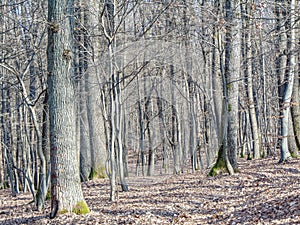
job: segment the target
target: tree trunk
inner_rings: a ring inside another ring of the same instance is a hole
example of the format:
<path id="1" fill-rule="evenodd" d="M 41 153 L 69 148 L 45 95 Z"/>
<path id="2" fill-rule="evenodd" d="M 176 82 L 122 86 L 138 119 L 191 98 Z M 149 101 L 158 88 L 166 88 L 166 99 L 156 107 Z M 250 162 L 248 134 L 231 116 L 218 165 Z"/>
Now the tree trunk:
<path id="1" fill-rule="evenodd" d="M 300 77 L 300 71 L 298 67 L 298 75 L 299 76 L 294 76 L 294 81 L 293 94 L 292 98 L 293 100 L 291 109 L 292 115 L 292 121 L 295 138 L 298 150 L 300 150 Z M 297 63 L 300 63 L 300 58 L 298 60 L 299 62 Z M 297 75 L 297 72 L 295 72 L 296 73 Z"/>
<path id="2" fill-rule="evenodd" d="M 251 38 L 252 38 L 251 34 L 252 28 L 252 22 L 251 18 L 252 12 L 251 6 L 255 3 L 249 2 L 247 6 L 247 15 L 245 34 L 245 50 L 244 48 L 245 54 L 245 70 L 246 84 L 245 82 L 248 101 L 248 106 L 250 121 L 252 135 L 253 141 L 252 140 L 253 152 L 253 157 L 256 159 L 260 157 L 260 142 L 258 124 L 257 120 L 255 106 L 256 108 L 256 103 L 254 99 L 253 92 L 253 79 L 252 62 L 253 58 L 252 53 L 252 43 Z"/>
<path id="3" fill-rule="evenodd" d="M 179 154 L 178 137 L 177 133 L 178 131 L 178 120 L 176 108 L 177 107 L 177 103 L 175 97 L 175 78 L 174 65 L 170 65 L 170 76 L 171 80 L 170 84 L 171 94 L 171 138 L 171 145 L 173 156 L 173 163 L 174 161 L 173 170 L 173 174 L 179 174 L 180 172 L 180 159 Z"/>
<path id="4" fill-rule="evenodd" d="M 296 144 L 299 152 L 300 150 L 300 57 L 298 53 L 298 59 L 297 57 L 298 63 L 298 64 L 296 67 L 294 78 L 294 84 L 292 96 L 292 105 L 291 109 L 292 117 L 292 121 L 295 138 Z M 296 26 L 295 29 L 298 29 L 296 35 L 298 38 L 299 39 L 295 40 L 298 44 L 299 47 L 300 42 L 299 33 L 300 35 L 299 28 L 299 21 L 294 25 Z"/>
<path id="5" fill-rule="evenodd" d="M 228 131 L 227 135 L 228 151 L 228 156 L 231 164 L 234 170 L 237 170 L 237 151 L 238 145 L 237 141 L 238 133 L 238 100 L 239 95 L 238 93 L 240 69 L 240 29 L 239 8 L 240 1 L 234 1 L 226 0 L 226 17 L 228 20 L 227 30 L 225 40 L 225 75 L 226 85 L 222 88 L 227 92 L 223 95 L 227 98 L 228 122 Z"/>
<path id="6" fill-rule="evenodd" d="M 99 178 L 103 178 L 107 177 L 105 168 L 105 164 L 107 159 L 107 155 L 105 135 L 105 130 L 104 126 L 103 115 L 101 115 L 101 107 L 98 107 L 102 104 L 101 101 L 101 91 L 98 89 L 101 89 L 99 77 L 99 72 L 96 67 L 101 63 L 99 51 L 100 47 L 100 41 L 98 36 L 100 31 L 98 22 L 99 10 L 98 1 L 88 1 L 84 4 L 86 5 L 84 17 L 84 25 L 86 29 L 84 38 L 85 56 L 85 61 L 84 65 L 85 69 L 85 90 L 87 94 L 88 127 L 89 129 L 91 156 L 91 172 L 90 177 L 91 179 L 95 177 Z"/>
<path id="7" fill-rule="evenodd" d="M 291 154 L 288 147 L 289 124 L 290 109 L 290 105 L 292 96 L 294 80 L 296 64 L 296 32 L 295 27 L 296 17 L 295 12 L 296 2 L 295 0 L 291 0 L 290 3 L 289 18 L 290 16 L 289 25 L 290 30 L 289 33 L 290 38 L 288 41 L 289 54 L 288 55 L 288 69 L 285 80 L 283 96 L 282 97 L 282 104 L 281 119 L 280 117 L 281 123 L 281 136 L 282 140 L 280 148 L 280 158 L 279 162 L 283 162 L 287 160 L 291 157 Z"/>
<path id="8" fill-rule="evenodd" d="M 240 66 L 240 43 L 238 11 L 239 7 L 239 1 L 235 1 L 225 0 L 226 14 L 226 19 L 225 52 L 225 69 L 223 74 L 222 72 L 223 88 L 223 98 L 224 96 L 222 115 L 222 129 L 221 127 L 222 134 L 221 136 L 222 144 L 218 151 L 218 159 L 214 166 L 210 171 L 210 175 L 215 175 L 219 173 L 219 171 L 227 171 L 232 175 L 237 169 L 237 155 L 238 119 L 238 85 Z"/>
<path id="9" fill-rule="evenodd" d="M 55 217 L 57 213 L 72 212 L 79 214 L 89 213 L 89 209 L 84 199 L 81 187 L 79 165 L 79 153 L 76 142 L 76 128 L 75 105 L 74 100 L 75 98 L 73 82 L 72 56 L 73 48 L 71 39 L 72 37 L 72 27 L 74 2 L 67 0 L 56 1 L 52 0 L 48 0 L 48 21 L 49 25 L 48 36 L 48 50 L 47 54 L 48 64 L 49 109 L 50 121 L 50 137 L 51 159 L 51 218 Z"/>

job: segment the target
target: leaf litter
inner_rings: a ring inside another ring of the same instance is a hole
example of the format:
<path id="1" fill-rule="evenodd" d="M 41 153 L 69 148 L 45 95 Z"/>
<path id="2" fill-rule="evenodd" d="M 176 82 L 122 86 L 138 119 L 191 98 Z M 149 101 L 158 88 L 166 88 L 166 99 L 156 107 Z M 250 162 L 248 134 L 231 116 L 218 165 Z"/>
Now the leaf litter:
<path id="1" fill-rule="evenodd" d="M 276 159 L 268 159 L 249 161 L 241 159 L 238 164 L 241 172 L 230 176 L 225 174 L 214 177 L 207 177 L 208 170 L 200 171 L 178 175 L 171 175 L 147 177 L 130 177 L 126 179 L 130 189 L 129 192 L 122 192 L 119 186 L 118 197 L 116 202 L 109 202 L 109 179 L 100 179 L 82 183 L 85 198 L 91 210 L 88 215 L 78 215 L 71 213 L 60 215 L 54 219 L 49 218 L 50 204 L 48 200 L 42 213 L 35 211 L 30 193 L 21 193 L 16 197 L 12 197 L 8 189 L 0 191 L 0 224 L 99 224 L 183 224 L 187 225 L 194 224 L 300 224 L 300 165 L 298 160 L 294 159 L 283 164 L 278 164 Z"/>

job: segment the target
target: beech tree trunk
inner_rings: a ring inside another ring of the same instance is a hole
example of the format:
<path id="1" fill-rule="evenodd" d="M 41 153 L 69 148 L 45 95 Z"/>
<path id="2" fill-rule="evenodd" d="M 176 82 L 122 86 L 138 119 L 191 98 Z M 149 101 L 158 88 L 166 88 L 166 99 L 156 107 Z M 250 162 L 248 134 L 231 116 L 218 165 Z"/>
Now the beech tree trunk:
<path id="1" fill-rule="evenodd" d="M 252 36 L 251 34 L 252 30 L 252 22 L 251 18 L 252 12 L 252 4 L 254 4 L 251 0 L 247 6 L 247 15 L 245 35 L 245 60 L 246 66 L 245 64 L 246 89 L 248 100 L 248 106 L 249 114 L 251 129 L 252 136 L 253 156 L 256 159 L 260 157 L 260 138 L 257 119 L 256 114 L 256 109 L 255 111 L 256 103 L 253 94 L 253 79 L 252 62 L 253 58 L 252 51 L 252 40 L 251 42 Z"/>
<path id="2" fill-rule="evenodd" d="M 218 151 L 218 156 L 217 161 L 209 173 L 213 176 L 224 170 L 232 174 L 237 170 L 237 151 L 238 143 L 237 145 L 238 129 L 238 85 L 240 69 L 240 28 L 238 16 L 239 14 L 238 10 L 240 2 L 238 1 L 225 0 L 226 16 L 226 23 L 225 48 L 225 62 L 224 73 L 222 74 L 223 82 L 223 95 L 224 101 L 223 101 L 221 137 L 222 143 Z"/>
<path id="3" fill-rule="evenodd" d="M 225 98 L 227 95 L 228 106 L 227 104 L 228 118 L 228 132 L 227 136 L 228 148 L 228 154 L 230 162 L 234 170 L 238 169 L 237 168 L 237 151 L 238 145 L 237 141 L 238 133 L 238 93 L 240 70 L 240 31 L 239 6 L 240 2 L 236 0 L 234 1 L 226 1 L 226 17 L 228 21 L 227 31 L 225 39 L 225 78 L 226 86 L 222 86 L 226 91 Z"/>
<path id="4" fill-rule="evenodd" d="M 292 0 L 290 2 L 289 13 L 290 17 L 289 24 L 290 31 L 289 32 L 288 49 L 289 47 L 288 64 L 288 70 L 285 79 L 284 87 L 284 91 L 282 97 L 282 108 L 280 120 L 281 122 L 281 137 L 282 139 L 280 147 L 280 158 L 279 162 L 283 162 L 287 160 L 291 157 L 291 154 L 288 147 L 288 135 L 290 134 L 289 130 L 289 126 L 290 106 L 292 96 L 294 81 L 294 76 L 296 72 L 295 70 L 296 66 L 296 57 L 295 53 L 296 47 L 296 35 L 295 26 L 296 18 L 295 13 L 296 1 Z"/>

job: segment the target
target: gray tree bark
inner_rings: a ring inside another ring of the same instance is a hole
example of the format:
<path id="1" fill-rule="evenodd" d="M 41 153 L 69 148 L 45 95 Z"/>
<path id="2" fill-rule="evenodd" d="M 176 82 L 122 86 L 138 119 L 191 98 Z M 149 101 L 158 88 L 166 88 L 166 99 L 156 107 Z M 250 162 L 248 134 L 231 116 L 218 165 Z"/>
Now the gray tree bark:
<path id="1" fill-rule="evenodd" d="M 90 178 L 96 177 L 99 178 L 103 178 L 107 177 L 105 166 L 107 156 L 104 123 L 103 119 L 103 115 L 101 115 L 101 97 L 99 71 L 97 69 L 101 62 L 99 50 L 101 46 L 100 40 L 98 37 L 100 30 L 98 22 L 100 12 L 99 11 L 99 6 L 100 2 L 96 0 L 94 1 L 86 1 L 86 9 L 84 19 L 85 28 L 87 29 L 85 36 L 84 44 L 86 53 L 85 72 L 85 90 L 87 94 L 87 100 L 88 122 L 90 140 L 91 158 L 91 174 Z"/>
<path id="2" fill-rule="evenodd" d="M 222 115 L 222 133 L 221 137 L 222 143 L 218 151 L 218 157 L 216 162 L 210 172 L 210 175 L 216 175 L 224 170 L 232 174 L 237 170 L 237 151 L 238 143 L 237 145 L 238 131 L 238 89 L 240 69 L 240 37 L 239 10 L 238 12 L 240 2 L 235 0 L 236 1 L 225 0 L 226 18 L 225 50 L 225 61 L 224 74 L 222 74 L 223 84 L 223 95 L 224 99 Z"/>
<path id="3" fill-rule="evenodd" d="M 289 51 L 288 58 L 288 65 L 289 67 L 285 79 L 284 87 L 284 91 L 282 97 L 282 108 L 280 120 L 281 122 L 281 137 L 282 139 L 280 147 L 280 158 L 279 162 L 283 162 L 289 159 L 292 156 L 288 147 L 288 142 L 289 128 L 290 106 L 293 90 L 294 80 L 296 64 L 296 52 L 295 54 L 296 46 L 296 31 L 295 27 L 296 17 L 295 12 L 296 2 L 295 0 L 291 0 L 289 8 L 289 14 L 290 20 L 289 18 L 290 35 L 289 33 L 290 38 L 287 43 Z"/>
<path id="4" fill-rule="evenodd" d="M 72 27 L 74 2 L 71 0 L 48 0 L 48 21 L 49 25 L 48 34 L 48 50 L 47 54 L 48 64 L 49 112 L 50 118 L 50 137 L 51 159 L 51 212 L 50 217 L 54 218 L 58 212 L 61 213 L 73 211 L 78 214 L 88 213 L 89 209 L 84 199 L 81 187 L 79 165 L 79 153 L 76 142 L 76 129 L 74 82 L 72 63 L 73 52 L 72 38 Z"/>
<path id="5" fill-rule="evenodd" d="M 227 110 L 228 116 L 228 135 L 227 133 L 228 154 L 230 162 L 234 170 L 237 170 L 237 151 L 238 145 L 237 141 L 238 133 L 238 110 L 239 108 L 238 103 L 239 99 L 238 98 L 240 70 L 240 43 L 240 12 L 239 13 L 240 6 L 240 1 L 237 0 L 233 1 L 226 0 L 226 16 L 228 25 L 225 40 L 225 74 L 226 86 L 223 86 L 223 89 L 226 89 L 227 94 L 223 95 L 226 97 L 227 95 L 228 106 Z"/>
<path id="6" fill-rule="evenodd" d="M 251 36 L 252 28 L 252 19 L 251 21 L 252 13 L 252 4 L 254 4 L 251 0 L 247 5 L 247 14 L 245 36 L 245 64 L 246 90 L 248 98 L 248 107 L 250 120 L 251 130 L 252 136 L 253 156 L 255 159 L 260 158 L 260 138 L 257 119 L 256 114 L 256 109 L 255 111 L 256 103 L 253 94 L 253 78 L 252 63 L 253 59 L 252 50 L 252 34 Z"/>

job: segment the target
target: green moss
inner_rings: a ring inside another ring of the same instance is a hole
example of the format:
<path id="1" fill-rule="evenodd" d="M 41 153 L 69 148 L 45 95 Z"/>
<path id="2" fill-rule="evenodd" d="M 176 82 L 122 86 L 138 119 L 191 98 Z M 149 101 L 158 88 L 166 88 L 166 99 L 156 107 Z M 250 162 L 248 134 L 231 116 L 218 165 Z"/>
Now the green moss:
<path id="1" fill-rule="evenodd" d="M 105 166 L 101 166 L 103 167 L 99 167 L 96 172 L 97 172 L 97 178 L 107 178 L 106 170 Z"/>
<path id="2" fill-rule="evenodd" d="M 96 176 L 97 175 L 95 170 L 93 169 L 95 168 L 91 168 L 91 171 L 89 175 L 89 179 L 91 180 L 95 178 Z"/>
<path id="3" fill-rule="evenodd" d="M 245 153 L 242 151 L 240 156 L 241 158 L 245 158 Z"/>
<path id="4" fill-rule="evenodd" d="M 247 155 L 247 160 L 252 160 L 252 157 L 250 153 Z"/>
<path id="5" fill-rule="evenodd" d="M 98 168 L 97 169 L 93 168 L 92 168 L 89 176 L 89 180 L 90 178 L 91 180 L 97 178 L 101 179 L 103 178 L 107 178 L 106 170 L 104 166 Z"/>
<path id="6" fill-rule="evenodd" d="M 210 170 L 209 175 L 210 176 L 216 176 L 223 173 L 227 172 L 227 169 L 224 163 L 224 167 L 223 165 L 217 165 L 217 164 Z"/>
<path id="7" fill-rule="evenodd" d="M 46 195 L 46 201 L 50 200 L 51 198 L 51 192 L 49 190 Z"/>
<path id="8" fill-rule="evenodd" d="M 63 214 L 68 213 L 68 210 L 67 209 L 63 209 L 59 211 L 58 214 L 61 214 L 59 215 Z"/>
<path id="9" fill-rule="evenodd" d="M 231 112 L 232 111 L 232 107 L 231 104 L 228 104 L 228 112 Z"/>
<path id="10" fill-rule="evenodd" d="M 296 158 L 296 159 L 300 158 L 300 157 L 299 153 L 298 155 L 297 152 L 293 151 L 291 151 L 291 156 L 292 158 Z"/>
<path id="11" fill-rule="evenodd" d="M 217 161 L 210 171 L 209 174 L 209 176 L 216 176 L 222 173 L 227 172 L 228 172 L 223 156 L 224 152 L 223 145 L 222 145 L 219 150 L 218 152 L 218 156 Z"/>
<path id="12" fill-rule="evenodd" d="M 261 156 L 262 158 L 266 158 L 267 156 L 266 152 L 264 151 L 263 151 Z"/>
<path id="13" fill-rule="evenodd" d="M 79 201 L 72 210 L 72 212 L 78 215 L 88 214 L 90 211 L 90 210 L 87 205 L 85 201 Z M 59 210 L 58 214 L 65 214 L 69 212 L 69 210 L 67 209 L 61 209 L 63 210 Z"/>
<path id="14" fill-rule="evenodd" d="M 8 182 L 2 182 L 4 183 L 0 183 L 0 190 L 9 188 L 9 186 Z"/>
<path id="15" fill-rule="evenodd" d="M 235 173 L 241 173 L 240 169 L 236 168 L 234 170 Z"/>
<path id="16" fill-rule="evenodd" d="M 218 175 L 218 170 L 215 165 L 210 171 L 209 174 L 209 176 L 213 176 L 213 177 Z"/>
<path id="17" fill-rule="evenodd" d="M 226 87 L 228 91 L 231 89 L 231 84 L 227 84 Z"/>
<path id="18" fill-rule="evenodd" d="M 89 210 L 88 206 L 85 201 L 80 201 L 80 203 L 79 201 L 73 209 L 72 212 L 73 212 L 78 215 L 87 214 L 90 212 L 90 208 Z"/>

